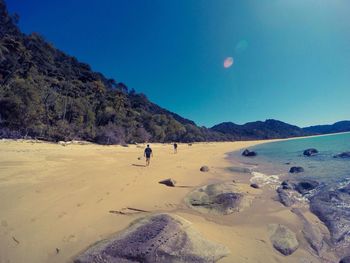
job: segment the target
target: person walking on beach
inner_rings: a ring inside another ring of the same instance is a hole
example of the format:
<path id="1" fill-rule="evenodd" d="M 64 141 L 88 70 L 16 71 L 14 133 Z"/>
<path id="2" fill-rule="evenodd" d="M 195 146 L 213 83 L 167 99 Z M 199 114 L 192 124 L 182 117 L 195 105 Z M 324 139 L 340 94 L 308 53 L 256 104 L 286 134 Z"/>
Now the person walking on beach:
<path id="1" fill-rule="evenodd" d="M 146 158 L 146 166 L 149 166 L 150 162 L 151 155 L 153 158 L 153 154 L 152 150 L 148 144 L 146 148 L 144 151 L 144 155 Z"/>
<path id="2" fill-rule="evenodd" d="M 174 154 L 178 153 L 177 152 L 177 147 L 178 147 L 177 143 L 174 143 L 173 147 L 174 145 Z"/>

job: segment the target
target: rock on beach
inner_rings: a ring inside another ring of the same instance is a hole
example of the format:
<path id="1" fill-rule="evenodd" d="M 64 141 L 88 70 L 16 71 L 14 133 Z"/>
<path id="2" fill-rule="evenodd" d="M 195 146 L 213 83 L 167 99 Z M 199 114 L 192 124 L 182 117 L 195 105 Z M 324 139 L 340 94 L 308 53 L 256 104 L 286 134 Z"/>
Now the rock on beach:
<path id="1" fill-rule="evenodd" d="M 318 150 L 314 148 L 310 148 L 305 150 L 304 149 L 303 155 L 306 156 L 310 156 L 308 157 L 316 155 L 318 152 Z"/>
<path id="2" fill-rule="evenodd" d="M 210 213 L 226 215 L 231 213 L 240 211 L 246 207 L 250 206 L 251 200 L 246 194 L 241 191 L 235 183 L 231 182 L 226 182 L 224 183 L 212 184 L 201 187 L 196 189 L 188 194 L 185 199 L 185 203 L 191 208 L 200 212 L 206 213 Z"/>
<path id="3" fill-rule="evenodd" d="M 295 233 L 285 226 L 280 224 L 270 224 L 268 227 L 268 231 L 270 235 L 270 240 L 274 248 L 284 255 L 288 256 L 295 252 L 299 246 L 299 243 L 296 237 Z"/>
<path id="4" fill-rule="evenodd" d="M 78 256 L 73 262 L 78 263 L 153 263 L 157 262 L 162 263 L 184 263 L 188 262 L 209 263 L 215 262 L 229 254 L 229 250 L 225 246 L 210 241 L 202 237 L 192 226 L 190 222 L 178 216 L 167 214 L 156 214 L 136 220 L 125 230 L 111 238 L 100 242 L 94 245 Z"/>
<path id="5" fill-rule="evenodd" d="M 253 157 L 257 155 L 258 154 L 254 151 L 251 151 L 247 149 L 246 149 L 242 152 L 242 156 L 249 157 Z"/>

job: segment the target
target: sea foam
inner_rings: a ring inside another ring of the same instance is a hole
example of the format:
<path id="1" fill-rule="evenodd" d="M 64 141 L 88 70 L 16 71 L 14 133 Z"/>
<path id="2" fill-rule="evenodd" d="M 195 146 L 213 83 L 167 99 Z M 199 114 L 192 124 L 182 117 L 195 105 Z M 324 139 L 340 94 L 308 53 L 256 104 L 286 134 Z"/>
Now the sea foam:
<path id="1" fill-rule="evenodd" d="M 271 185 L 272 187 L 276 187 L 281 184 L 281 182 L 279 176 L 280 175 L 267 175 L 263 173 L 254 171 L 252 172 L 251 173 L 252 177 L 250 178 L 250 182 L 256 184 L 257 184 L 260 186 Z"/>

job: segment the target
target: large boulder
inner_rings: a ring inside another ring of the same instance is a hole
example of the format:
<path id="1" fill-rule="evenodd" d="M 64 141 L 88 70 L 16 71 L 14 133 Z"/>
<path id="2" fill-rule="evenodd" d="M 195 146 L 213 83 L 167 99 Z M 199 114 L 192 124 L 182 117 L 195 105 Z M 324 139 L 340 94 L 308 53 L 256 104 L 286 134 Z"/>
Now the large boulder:
<path id="1" fill-rule="evenodd" d="M 306 156 L 313 156 L 317 154 L 318 152 L 318 150 L 314 148 L 310 148 L 305 150 L 304 149 L 303 155 Z"/>
<path id="2" fill-rule="evenodd" d="M 288 256 L 295 252 L 299 246 L 299 243 L 296 237 L 295 233 L 285 226 L 280 224 L 270 224 L 268 227 L 268 231 L 270 235 L 270 240 L 274 248 L 284 255 Z"/>
<path id="3" fill-rule="evenodd" d="M 332 241 L 334 246 L 342 245 L 350 248 L 350 211 L 349 207 L 350 201 L 350 184 L 342 188 L 338 189 L 325 189 L 319 192 L 310 198 L 310 208 L 313 213 L 318 216 L 320 220 L 324 222 L 330 232 Z"/>
<path id="4" fill-rule="evenodd" d="M 257 154 L 255 151 L 251 151 L 247 149 L 246 149 L 242 152 L 242 156 L 248 157 L 252 157 L 257 155 Z"/>
<path id="5" fill-rule="evenodd" d="M 125 230 L 111 238 L 100 242 L 89 248 L 74 260 L 75 263 L 150 263 L 158 262 L 163 263 L 180 263 L 191 262 L 210 263 L 215 262 L 229 254 L 229 250 L 224 246 L 207 240 L 194 230 L 191 223 L 180 217 L 168 214 L 156 214 L 135 221 Z"/>
<path id="6" fill-rule="evenodd" d="M 203 213 L 210 213 L 226 215 L 231 213 L 240 211 L 251 204 L 251 198 L 247 196 L 237 187 L 235 183 L 231 182 L 226 182 L 222 183 L 207 185 L 196 189 L 188 194 L 185 199 L 186 204 L 191 208 Z"/>
<path id="7" fill-rule="evenodd" d="M 333 157 L 335 158 L 350 158 L 350 152 L 345 152 L 338 154 Z"/>
<path id="8" fill-rule="evenodd" d="M 290 168 L 289 173 L 299 173 L 304 172 L 304 168 L 299 166 L 294 166 Z"/>

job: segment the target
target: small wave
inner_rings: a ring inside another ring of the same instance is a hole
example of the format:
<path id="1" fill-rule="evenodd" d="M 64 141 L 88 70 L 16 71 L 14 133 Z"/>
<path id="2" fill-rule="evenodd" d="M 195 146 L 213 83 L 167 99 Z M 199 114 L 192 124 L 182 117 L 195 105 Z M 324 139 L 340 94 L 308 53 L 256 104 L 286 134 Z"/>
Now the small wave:
<path id="1" fill-rule="evenodd" d="M 318 193 L 320 191 L 321 187 L 316 187 L 316 188 L 309 191 L 309 192 L 304 195 L 304 198 L 308 200 Z"/>
<path id="2" fill-rule="evenodd" d="M 345 209 L 350 209 L 350 204 L 344 203 L 345 202 L 341 202 L 334 205 L 338 208 Z"/>
<path id="3" fill-rule="evenodd" d="M 350 182 L 350 178 L 346 178 L 344 179 L 338 183 L 337 188 L 339 189 L 347 186 Z"/>
<path id="4" fill-rule="evenodd" d="M 268 185 L 276 186 L 281 184 L 281 182 L 279 176 L 280 175 L 268 175 L 258 172 L 252 171 L 254 172 L 251 172 L 252 177 L 250 178 L 250 182 L 253 183 L 257 184 L 261 186 Z"/>

